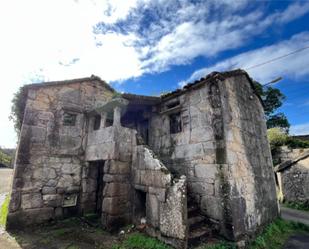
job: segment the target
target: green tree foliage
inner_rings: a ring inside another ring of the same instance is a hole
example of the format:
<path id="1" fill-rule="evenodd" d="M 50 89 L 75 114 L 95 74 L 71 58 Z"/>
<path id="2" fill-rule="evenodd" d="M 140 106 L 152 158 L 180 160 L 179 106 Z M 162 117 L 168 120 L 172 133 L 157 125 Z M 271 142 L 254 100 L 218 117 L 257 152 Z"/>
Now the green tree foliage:
<path id="1" fill-rule="evenodd" d="M 20 87 L 18 91 L 14 94 L 14 96 L 12 100 L 11 112 L 9 118 L 11 120 L 14 122 L 14 127 L 16 132 L 19 134 L 22 124 L 24 113 L 26 102 L 27 96 L 27 92 L 25 88 L 26 87 Z"/>
<path id="2" fill-rule="evenodd" d="M 288 139 L 288 135 L 281 129 L 277 127 L 273 128 L 271 128 L 267 130 L 267 134 L 268 140 L 270 144 L 272 150 L 276 148 L 285 144 L 287 144 L 286 143 Z"/>
<path id="3" fill-rule="evenodd" d="M 254 82 L 255 87 L 257 92 L 260 96 L 262 100 L 267 122 L 267 128 L 270 128 L 279 127 L 283 129 L 288 133 L 288 132 L 290 125 L 288 121 L 286 116 L 282 113 L 276 113 L 277 109 L 282 106 L 282 104 L 285 99 L 285 97 L 283 93 L 278 89 L 271 87 L 263 87 L 260 83 L 256 82 Z"/>
<path id="4" fill-rule="evenodd" d="M 4 165 L 9 166 L 11 165 L 12 158 L 1 150 L 1 147 L 0 149 L 0 163 Z"/>

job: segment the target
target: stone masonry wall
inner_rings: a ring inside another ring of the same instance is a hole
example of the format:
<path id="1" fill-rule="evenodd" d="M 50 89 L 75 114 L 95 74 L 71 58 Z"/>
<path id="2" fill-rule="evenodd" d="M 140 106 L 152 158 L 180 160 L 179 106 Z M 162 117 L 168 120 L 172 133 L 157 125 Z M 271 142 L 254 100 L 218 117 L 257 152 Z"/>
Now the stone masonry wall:
<path id="1" fill-rule="evenodd" d="M 88 134 L 86 153 L 85 157 L 87 161 L 91 161 L 104 160 L 104 172 L 103 179 L 104 187 L 103 191 L 102 216 L 102 223 L 109 231 L 122 225 L 129 223 L 132 219 L 132 187 L 130 183 L 132 157 L 133 151 L 136 145 L 136 131 L 132 129 L 121 127 L 119 123 L 112 126 L 103 128 L 94 131 L 90 130 Z M 87 192 L 85 195 L 85 199 L 89 198 Z M 87 176 L 83 181 L 88 182 Z"/>
<path id="2" fill-rule="evenodd" d="M 276 165 L 288 160 L 292 160 L 297 157 L 306 152 L 309 151 L 309 149 L 307 148 L 293 148 L 295 149 L 290 148 L 287 146 L 280 146 L 282 147 L 278 148 L 276 152 L 273 156 L 274 165 Z"/>
<path id="3" fill-rule="evenodd" d="M 255 233 L 259 228 L 277 216 L 278 213 L 271 156 L 266 136 L 266 127 L 262 105 L 254 92 L 245 73 L 240 73 L 233 77 L 219 75 L 211 78 L 207 83 L 176 96 L 164 98 L 159 113 L 153 117 L 150 123 L 150 146 L 160 158 L 169 170 L 176 175 L 187 175 L 188 195 L 192 196 L 198 204 L 202 212 L 213 222 L 219 224 L 221 233 L 230 239 L 241 240 L 248 235 Z M 170 134 L 170 114 L 180 113 L 181 119 L 182 132 Z M 168 105 L 173 106 L 169 112 Z"/>
<path id="4" fill-rule="evenodd" d="M 100 82 L 95 80 L 87 82 L 82 82 L 41 87 L 32 87 L 28 88 L 28 97 L 25 109 L 25 114 L 20 136 L 17 152 L 13 184 L 11 199 L 7 224 L 8 228 L 18 225 L 19 227 L 34 223 L 39 223 L 65 215 L 78 212 L 81 186 L 81 175 L 83 164 L 83 147 L 85 140 L 85 134 L 86 120 L 84 112 L 91 109 L 98 104 L 102 104 L 112 98 L 113 92 Z M 77 206 L 72 208 L 63 208 L 62 203 L 64 198 L 73 194 L 78 194 Z M 67 112 L 77 115 L 75 125 L 71 126 L 63 126 L 63 115 Z"/>
<path id="5" fill-rule="evenodd" d="M 189 91 L 178 97 L 165 101 L 161 107 L 161 111 L 165 111 L 167 105 L 178 100 L 180 108 L 174 112 L 180 113 L 182 122 L 182 132 L 174 134 L 170 134 L 169 112 L 157 115 L 151 120 L 150 127 L 150 145 L 171 172 L 179 176 L 182 175 L 187 175 L 188 194 L 195 199 L 204 214 L 216 223 L 223 219 L 220 211 L 220 207 L 222 202 L 219 185 L 220 187 L 219 165 L 216 159 L 216 130 L 219 129 L 216 118 L 220 112 L 220 108 L 216 108 L 215 102 L 220 101 L 220 97 L 218 100 L 213 100 L 211 90 L 208 84 L 207 84 L 195 90 Z"/>
<path id="6" fill-rule="evenodd" d="M 281 184 L 284 200 L 290 202 L 300 202 L 309 204 L 309 156 L 308 158 L 303 159 L 280 172 L 277 173 L 281 179 Z"/>
<path id="7" fill-rule="evenodd" d="M 266 125 L 262 104 L 254 92 L 254 90 L 250 84 L 246 75 L 241 75 L 229 78 L 219 83 L 219 87 L 221 95 L 223 114 L 224 132 L 226 147 L 226 164 L 222 165 L 221 172 L 223 182 L 221 183 L 222 194 L 228 196 L 225 200 L 223 207 L 223 213 L 226 217 L 225 226 L 232 229 L 231 237 L 233 237 L 237 240 L 247 240 L 249 236 L 253 236 L 266 225 L 278 216 L 278 207 L 276 197 L 276 190 L 270 148 L 267 140 Z"/>
<path id="8" fill-rule="evenodd" d="M 186 184 L 186 177 L 184 176 L 177 180 L 172 178 L 171 174 L 158 158 L 154 154 L 150 149 L 143 145 L 139 145 L 135 149 L 133 156 L 132 169 L 132 176 L 134 189 L 146 193 L 146 214 L 147 226 L 146 231 L 151 235 L 157 237 L 169 244 L 171 244 L 177 248 L 185 248 L 187 240 L 187 207 Z M 134 217 L 138 215 L 133 212 Z"/>

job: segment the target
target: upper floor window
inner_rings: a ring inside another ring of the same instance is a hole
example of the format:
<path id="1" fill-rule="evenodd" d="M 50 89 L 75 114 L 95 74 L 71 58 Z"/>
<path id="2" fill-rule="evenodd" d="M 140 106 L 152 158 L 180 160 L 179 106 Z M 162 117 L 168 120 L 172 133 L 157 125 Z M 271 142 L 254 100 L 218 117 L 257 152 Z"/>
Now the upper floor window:
<path id="1" fill-rule="evenodd" d="M 173 134 L 181 132 L 182 130 L 181 116 L 180 113 L 174 113 L 169 116 L 170 120 L 170 133 Z"/>
<path id="2" fill-rule="evenodd" d="M 107 113 L 105 124 L 105 127 L 108 127 L 113 126 L 113 119 L 114 113 L 112 112 L 108 112 L 110 113 Z"/>
<path id="3" fill-rule="evenodd" d="M 94 123 L 93 130 L 98 130 L 100 128 L 101 122 L 101 116 L 100 115 L 96 115 L 94 118 Z"/>
<path id="4" fill-rule="evenodd" d="M 63 125 L 66 126 L 75 126 L 77 114 L 69 113 L 65 112 L 67 113 L 64 113 L 63 118 Z"/>

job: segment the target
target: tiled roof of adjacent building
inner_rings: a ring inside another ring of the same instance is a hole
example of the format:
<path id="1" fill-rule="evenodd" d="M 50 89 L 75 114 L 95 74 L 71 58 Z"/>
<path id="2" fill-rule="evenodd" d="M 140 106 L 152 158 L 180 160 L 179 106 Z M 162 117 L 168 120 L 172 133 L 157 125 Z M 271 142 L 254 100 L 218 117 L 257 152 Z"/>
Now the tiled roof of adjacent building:
<path id="1" fill-rule="evenodd" d="M 276 172 L 279 172 L 284 170 L 289 167 L 306 158 L 309 157 L 309 150 L 307 151 L 306 151 L 299 156 L 291 160 L 288 160 L 281 163 L 274 168 L 275 173 Z"/>

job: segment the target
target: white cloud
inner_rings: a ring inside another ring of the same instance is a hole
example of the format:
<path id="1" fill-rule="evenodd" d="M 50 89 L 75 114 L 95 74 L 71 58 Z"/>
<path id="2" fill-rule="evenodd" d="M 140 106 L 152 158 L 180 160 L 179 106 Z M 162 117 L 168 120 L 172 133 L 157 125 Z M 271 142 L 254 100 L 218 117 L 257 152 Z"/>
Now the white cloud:
<path id="1" fill-rule="evenodd" d="M 239 68 L 245 69 L 260 64 L 273 58 L 276 58 L 294 51 L 309 45 L 309 32 L 304 32 L 295 35 L 289 39 L 270 46 L 266 46 L 255 50 L 243 53 L 220 62 L 212 66 L 195 71 L 188 79 L 178 84 L 182 86 L 187 82 L 191 82 L 204 76 L 213 71 L 224 71 Z M 266 83 L 278 76 L 281 76 L 291 78 L 297 78 L 307 76 L 309 75 L 309 49 L 308 49 L 268 64 L 248 70 L 248 73 L 256 80 L 262 83 Z"/>
<path id="2" fill-rule="evenodd" d="M 308 13 L 309 2 L 293 2 L 283 13 L 275 13 L 267 16 L 263 12 L 263 7 L 251 8 L 246 14 L 246 7 L 252 2 L 247 0 L 231 1 L 226 0 L 208 1 L 173 0 L 69 0 L 2 0 L 0 4 L 0 65 L 2 69 L 0 77 L 2 90 L 5 94 L 0 98 L 1 109 L 0 118 L 0 145 L 13 146 L 16 140 L 11 123 L 7 120 L 10 110 L 10 101 L 20 85 L 27 83 L 27 78 L 37 72 L 47 80 L 59 80 L 71 78 L 89 76 L 94 73 L 107 81 L 118 81 L 140 76 L 146 73 L 153 73 L 168 70 L 171 66 L 189 63 L 198 56 L 212 57 L 223 51 L 230 50 L 241 46 L 271 25 L 286 23 Z M 95 33 L 93 28 L 100 22 Z"/>
<path id="3" fill-rule="evenodd" d="M 302 123 L 304 124 L 292 125 L 290 128 L 289 133 L 292 135 L 308 135 L 309 133 L 309 123 Z"/>

